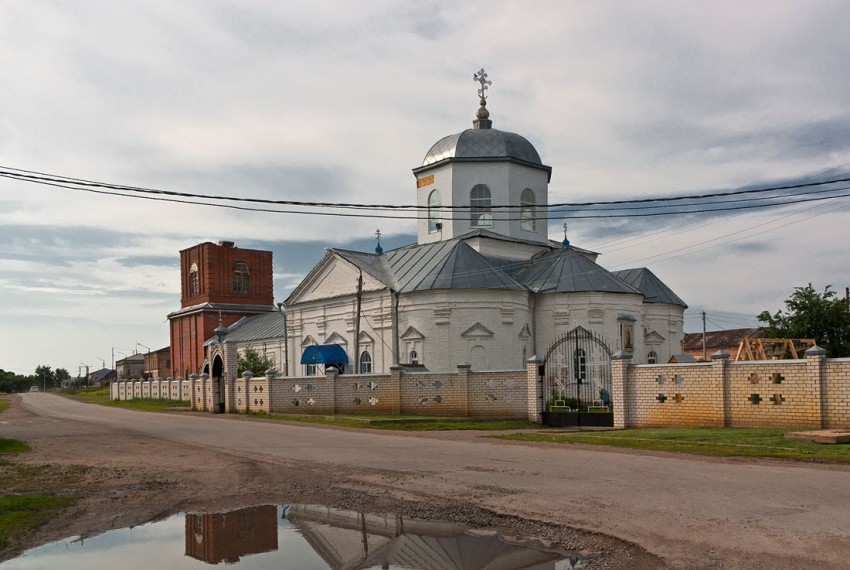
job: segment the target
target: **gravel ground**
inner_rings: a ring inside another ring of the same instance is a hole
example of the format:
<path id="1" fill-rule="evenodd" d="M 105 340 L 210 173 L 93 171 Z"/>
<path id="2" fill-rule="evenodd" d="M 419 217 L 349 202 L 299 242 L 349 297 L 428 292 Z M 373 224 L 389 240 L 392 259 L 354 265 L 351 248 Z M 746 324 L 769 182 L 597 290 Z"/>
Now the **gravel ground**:
<path id="1" fill-rule="evenodd" d="M 157 441 L 128 430 L 102 430 L 91 424 L 36 416 L 25 409 L 16 395 L 9 410 L 0 416 L 0 436 L 26 440 L 34 451 L 7 458 L 9 465 L 0 467 L 0 490 L 3 494 L 24 493 L 55 493 L 77 497 L 76 505 L 0 554 L 0 560 L 12 559 L 26 549 L 74 535 L 92 536 L 110 529 L 133 526 L 181 512 L 213 512 L 260 504 L 308 503 L 373 513 L 398 513 L 410 518 L 462 522 L 478 528 L 491 528 L 520 541 L 536 541 L 582 555 L 589 568 L 665 568 L 665 562 L 637 546 L 612 537 L 542 521 L 505 515 L 465 502 L 407 492 L 391 483 L 402 476 L 389 470 L 335 468 L 303 461 L 296 462 L 268 457 L 257 458 L 170 442 L 165 453 Z"/>

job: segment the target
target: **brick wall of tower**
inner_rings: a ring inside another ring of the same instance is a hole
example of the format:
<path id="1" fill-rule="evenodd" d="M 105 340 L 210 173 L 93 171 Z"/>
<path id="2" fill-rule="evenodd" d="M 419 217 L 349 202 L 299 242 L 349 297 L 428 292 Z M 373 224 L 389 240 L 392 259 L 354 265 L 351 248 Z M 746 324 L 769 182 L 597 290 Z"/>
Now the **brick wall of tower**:
<path id="1" fill-rule="evenodd" d="M 272 252 L 226 246 L 206 242 L 181 251 L 181 308 L 207 303 L 232 303 L 239 304 L 272 305 L 274 301 L 272 267 Z M 234 292 L 232 285 L 233 266 L 238 262 L 244 262 L 248 266 L 250 277 L 250 286 L 248 292 Z M 199 290 L 196 294 L 191 291 L 190 272 L 193 265 L 197 265 Z"/>

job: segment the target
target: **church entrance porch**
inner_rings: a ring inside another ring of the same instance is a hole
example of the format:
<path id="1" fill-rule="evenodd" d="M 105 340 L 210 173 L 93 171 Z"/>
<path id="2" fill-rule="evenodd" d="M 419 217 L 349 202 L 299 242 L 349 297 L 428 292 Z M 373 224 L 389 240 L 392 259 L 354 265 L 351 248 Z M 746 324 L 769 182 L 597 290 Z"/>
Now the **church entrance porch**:
<path id="1" fill-rule="evenodd" d="M 579 326 L 558 338 L 549 349 L 544 360 L 543 389 L 544 405 L 542 423 L 550 427 L 585 426 L 589 427 L 606 426 L 613 427 L 613 411 L 611 399 L 611 351 L 601 337 Z"/>

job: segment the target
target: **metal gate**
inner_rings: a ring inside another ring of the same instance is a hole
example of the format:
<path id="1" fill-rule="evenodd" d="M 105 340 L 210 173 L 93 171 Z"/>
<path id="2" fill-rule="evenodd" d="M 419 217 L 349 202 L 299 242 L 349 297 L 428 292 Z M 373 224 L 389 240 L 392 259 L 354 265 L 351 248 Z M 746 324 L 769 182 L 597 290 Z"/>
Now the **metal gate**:
<path id="1" fill-rule="evenodd" d="M 613 426 L 613 411 L 611 397 L 611 351 L 601 337 L 579 326 L 558 338 L 548 350 L 543 366 L 543 424 L 552 427 L 574 426 Z"/>

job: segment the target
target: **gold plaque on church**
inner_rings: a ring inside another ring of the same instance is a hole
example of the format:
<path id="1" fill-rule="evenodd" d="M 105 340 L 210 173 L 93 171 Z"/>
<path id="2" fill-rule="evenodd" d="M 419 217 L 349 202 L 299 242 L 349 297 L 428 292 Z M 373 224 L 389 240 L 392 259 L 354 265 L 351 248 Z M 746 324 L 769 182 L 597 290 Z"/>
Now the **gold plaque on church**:
<path id="1" fill-rule="evenodd" d="M 434 183 L 434 175 L 429 175 L 424 177 L 417 179 L 417 188 L 421 188 L 430 185 Z"/>

